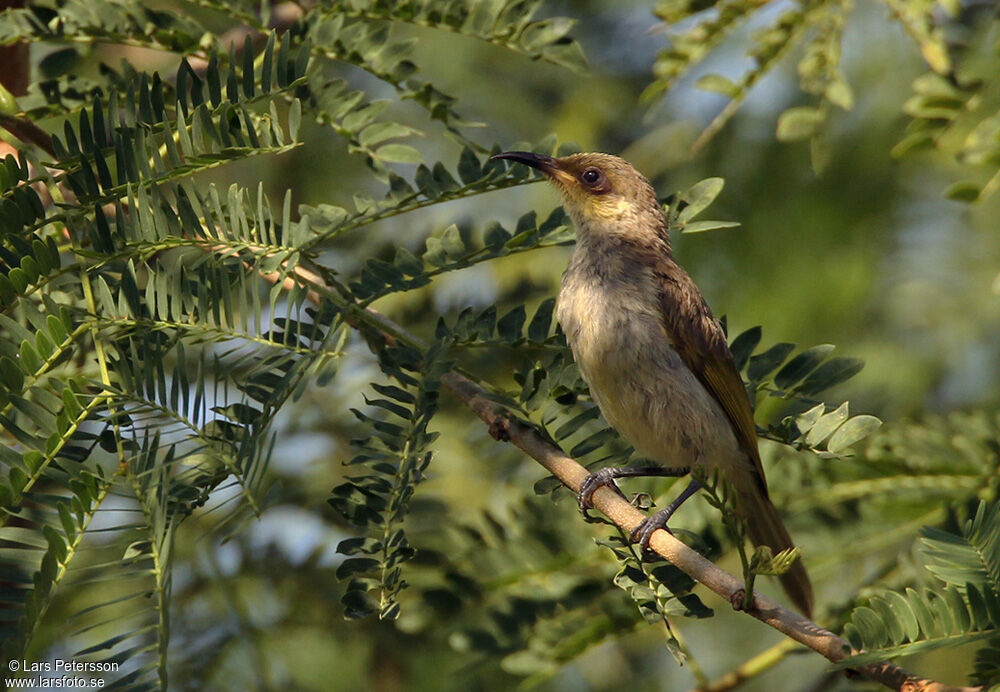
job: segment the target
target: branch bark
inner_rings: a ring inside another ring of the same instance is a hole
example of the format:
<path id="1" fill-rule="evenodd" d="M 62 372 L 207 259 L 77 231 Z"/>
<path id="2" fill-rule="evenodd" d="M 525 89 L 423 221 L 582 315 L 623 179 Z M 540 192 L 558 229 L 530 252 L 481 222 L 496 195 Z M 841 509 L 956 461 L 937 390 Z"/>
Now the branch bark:
<path id="1" fill-rule="evenodd" d="M 588 470 L 538 433 L 533 427 L 490 398 L 487 391 L 467 377 L 451 371 L 442 377 L 442 384 L 485 423 L 496 439 L 509 442 L 522 450 L 576 493 L 589 474 Z M 836 663 L 858 652 L 847 641 L 806 618 L 755 591 L 751 607 L 744 612 Z M 744 587 L 742 580 L 720 568 L 661 528 L 653 533 L 649 545 L 652 550 L 731 604 Z M 983 692 L 983 687 L 961 687 L 951 686 L 915 675 L 889 661 L 856 667 L 857 673 L 898 692 Z M 593 505 L 626 533 L 630 533 L 646 517 L 643 513 L 609 488 L 601 487 L 593 494 Z M 401 337 L 415 346 L 426 346 L 402 327 L 372 309 L 357 310 L 352 319 L 360 319 L 381 330 L 390 344 Z M 318 292 L 328 293 L 330 289 L 318 281 L 318 275 L 304 268 L 297 267 L 284 276 L 285 286 L 292 277 L 305 287 L 310 288 L 309 299 L 317 303 L 322 299 Z M 280 276 L 269 274 L 263 278 L 277 283 Z"/>

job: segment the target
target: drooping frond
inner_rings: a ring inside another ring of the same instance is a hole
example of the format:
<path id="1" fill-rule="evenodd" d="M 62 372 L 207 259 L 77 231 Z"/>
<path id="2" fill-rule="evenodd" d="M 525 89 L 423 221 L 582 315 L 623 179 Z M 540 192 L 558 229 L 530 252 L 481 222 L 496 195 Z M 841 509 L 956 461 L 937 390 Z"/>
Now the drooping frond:
<path id="1" fill-rule="evenodd" d="M 417 168 L 412 184 L 399 175 L 389 175 L 389 185 L 382 199 L 376 200 L 369 195 L 355 194 L 353 202 L 356 209 L 353 213 L 340 206 L 326 204 L 314 207 L 303 205 L 302 210 L 315 234 L 299 247 L 303 251 L 308 251 L 339 236 L 377 222 L 445 201 L 464 198 L 539 180 L 538 174 L 524 167 L 507 167 L 503 161 L 487 159 L 467 147 L 462 151 L 456 167 L 458 175 L 457 180 L 442 162 L 438 161 L 431 166 L 421 163 Z M 454 230 L 446 241 L 452 250 L 451 258 L 444 250 L 445 238 L 428 240 L 429 262 L 441 266 L 459 257 Z M 517 247 L 517 243 L 507 244 L 509 232 L 500 233 L 493 225 L 484 241 L 496 254 L 503 254 L 501 242 L 509 248 Z M 552 150 L 552 141 L 543 141 L 537 148 Z M 523 223 L 534 223 L 534 214 L 525 215 Z M 542 230 L 547 233 L 553 230 L 553 226 L 547 221 Z M 557 222 L 563 217 L 554 213 L 549 221 Z M 500 147 L 494 146 L 491 153 L 499 153 Z M 531 237 L 522 235 L 519 243 Z"/>
<path id="2" fill-rule="evenodd" d="M 408 23 L 450 31 L 480 39 L 529 56 L 537 60 L 545 60 L 555 64 L 578 69 L 586 64 L 578 43 L 567 35 L 575 21 L 562 17 L 535 20 L 534 16 L 541 2 L 523 2 L 519 0 L 462 0 L 458 2 L 414 4 L 401 8 L 370 0 L 326 0 L 320 4 L 326 12 L 332 12 L 339 16 L 358 17 L 367 20 L 385 20 Z"/>
<path id="3" fill-rule="evenodd" d="M 980 503 L 977 513 L 964 524 L 961 535 L 957 535 L 931 527 L 923 528 L 921 541 L 929 560 L 927 567 L 938 579 L 961 590 L 971 584 L 981 591 L 1000 595 L 1000 519 L 998 515 L 1000 504 Z"/>
<path id="4" fill-rule="evenodd" d="M 359 473 L 333 489 L 328 503 L 354 526 L 365 531 L 366 536 L 344 539 L 337 551 L 349 556 L 337 569 L 337 578 L 348 581 L 343 599 L 347 617 L 358 618 L 376 613 L 380 619 L 395 620 L 400 612 L 399 593 L 407 586 L 401 566 L 415 554 L 402 525 L 415 487 L 423 478 L 432 457 L 430 445 L 438 435 L 428 431 L 427 426 L 437 409 L 441 375 L 451 368 L 447 358 L 447 341 L 434 346 L 424 355 L 400 348 L 388 349 L 381 354 L 380 367 L 396 384 L 371 384 L 378 396 L 365 401 L 369 406 L 380 411 L 377 417 L 358 411 L 353 412 L 369 430 L 371 436 L 353 441 L 359 453 L 347 464 L 358 468 Z"/>
<path id="5" fill-rule="evenodd" d="M 981 502 L 974 516 L 964 524 L 960 536 L 937 529 L 925 528 L 923 541 L 931 561 L 927 568 L 942 582 L 922 591 L 911 588 L 880 594 L 854 610 L 844 632 L 854 647 L 862 651 L 837 665 L 843 667 L 991 640 L 981 649 L 973 677 L 978 684 L 991 685 L 1000 680 L 1000 670 L 994 663 L 995 643 L 1000 627 L 1000 594 L 996 578 L 1000 571 L 1000 514 L 997 503 Z"/>

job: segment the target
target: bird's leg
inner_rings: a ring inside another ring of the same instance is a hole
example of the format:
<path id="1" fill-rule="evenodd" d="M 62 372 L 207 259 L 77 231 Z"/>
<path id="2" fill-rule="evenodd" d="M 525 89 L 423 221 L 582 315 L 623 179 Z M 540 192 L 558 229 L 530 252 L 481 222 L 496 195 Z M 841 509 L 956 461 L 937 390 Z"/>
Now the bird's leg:
<path id="1" fill-rule="evenodd" d="M 633 477 L 666 476 L 671 477 L 683 476 L 690 472 L 690 467 L 673 468 L 661 466 L 649 466 L 647 467 L 610 467 L 604 468 L 588 476 L 581 485 L 577 497 L 579 506 L 585 517 L 589 519 L 588 510 L 593 507 L 592 496 L 599 487 L 608 487 L 612 489 L 624 498 L 623 494 L 614 482 L 616 478 Z"/>
<path id="2" fill-rule="evenodd" d="M 665 508 L 645 519 L 632 531 L 629 539 L 633 542 L 638 542 L 641 551 L 644 556 L 649 548 L 649 541 L 652 534 L 658 529 L 662 528 L 670 532 L 666 525 L 672 515 L 688 498 L 696 493 L 702 486 L 698 480 L 693 479 L 680 495 Z"/>

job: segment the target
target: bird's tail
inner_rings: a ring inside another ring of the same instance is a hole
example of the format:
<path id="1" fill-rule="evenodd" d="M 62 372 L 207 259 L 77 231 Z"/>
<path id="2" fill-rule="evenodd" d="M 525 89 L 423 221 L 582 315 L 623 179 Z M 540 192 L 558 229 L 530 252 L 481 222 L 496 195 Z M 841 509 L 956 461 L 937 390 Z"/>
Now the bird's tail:
<path id="1" fill-rule="evenodd" d="M 776 554 L 781 551 L 792 548 L 794 544 L 778 513 L 777 509 L 753 476 L 748 474 L 734 487 L 735 511 L 745 522 L 748 535 L 755 546 L 767 545 Z M 807 617 L 811 617 L 813 602 L 813 592 L 810 580 L 800 558 L 794 562 L 790 569 L 779 577 L 785 591 L 796 607 Z"/>

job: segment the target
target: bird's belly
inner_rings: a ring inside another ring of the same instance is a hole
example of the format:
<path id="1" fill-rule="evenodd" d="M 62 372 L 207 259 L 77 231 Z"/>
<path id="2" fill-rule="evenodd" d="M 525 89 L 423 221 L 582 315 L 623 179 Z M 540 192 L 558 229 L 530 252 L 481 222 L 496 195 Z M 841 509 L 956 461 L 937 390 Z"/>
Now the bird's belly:
<path id="1" fill-rule="evenodd" d="M 625 303 L 595 305 L 593 301 L 577 300 L 561 295 L 557 316 L 566 334 L 580 371 L 602 413 L 609 423 L 630 442 L 640 456 L 668 467 L 689 467 L 699 463 L 726 467 L 744 462 L 731 426 L 720 406 L 697 379 L 670 344 L 657 313 L 628 308 Z"/>

